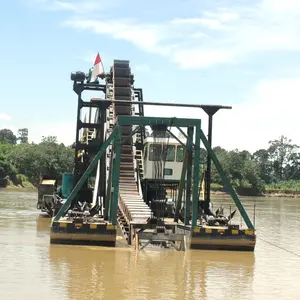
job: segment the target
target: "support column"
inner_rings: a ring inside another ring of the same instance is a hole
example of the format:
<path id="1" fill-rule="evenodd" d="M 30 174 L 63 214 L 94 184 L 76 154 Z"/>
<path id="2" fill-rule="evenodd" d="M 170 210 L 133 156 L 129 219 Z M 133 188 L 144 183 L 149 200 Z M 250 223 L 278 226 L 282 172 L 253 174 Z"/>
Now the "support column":
<path id="1" fill-rule="evenodd" d="M 78 97 L 77 115 L 76 130 L 75 149 L 74 165 L 75 165 L 74 169 L 73 180 L 73 188 L 75 187 L 81 176 L 81 174 L 79 174 L 79 167 L 78 155 L 79 149 L 78 145 L 79 141 L 79 136 L 80 124 L 81 112 L 82 104 L 81 106 L 82 100 L 81 96 L 82 92 L 82 89 L 80 85 L 81 84 L 78 84 L 74 83 L 74 91 L 77 93 Z"/>
<path id="2" fill-rule="evenodd" d="M 211 191 L 210 193 L 211 187 L 211 157 L 208 151 L 207 154 L 207 165 L 205 185 L 205 194 L 204 205 L 203 210 L 204 208 L 204 213 L 209 214 L 210 212 L 209 207 L 210 201 L 210 197 Z M 208 117 L 208 142 L 211 148 L 212 148 L 212 139 L 213 119 L 213 115 L 220 109 L 217 107 L 203 107 L 202 109 L 207 113 Z"/>
<path id="3" fill-rule="evenodd" d="M 201 126 L 201 122 L 199 119 L 199 125 L 196 126 L 195 142 L 194 157 L 194 164 L 193 185 L 193 198 L 192 219 L 192 227 L 196 227 L 197 226 L 198 214 L 198 206 L 199 198 L 198 187 L 200 180 L 199 181 L 200 177 L 199 175 L 200 171 L 199 169 L 200 165 L 200 136 Z"/>
<path id="4" fill-rule="evenodd" d="M 188 127 L 188 139 L 189 137 L 187 144 L 188 145 L 187 150 L 187 179 L 186 192 L 185 211 L 185 215 L 184 222 L 185 220 L 185 225 L 189 225 L 190 217 L 190 210 L 191 194 L 192 178 L 192 174 L 193 156 L 192 143 L 193 139 L 194 127 Z"/>
<path id="5" fill-rule="evenodd" d="M 100 164 L 100 174 L 101 174 L 99 187 L 99 191 L 98 191 L 103 200 L 103 204 L 105 209 L 106 193 L 106 155 L 104 155 L 101 157 Z M 104 132 L 106 120 L 106 109 L 101 109 L 100 112 L 100 135 L 101 145 L 104 143 L 105 139 L 105 130 Z"/>

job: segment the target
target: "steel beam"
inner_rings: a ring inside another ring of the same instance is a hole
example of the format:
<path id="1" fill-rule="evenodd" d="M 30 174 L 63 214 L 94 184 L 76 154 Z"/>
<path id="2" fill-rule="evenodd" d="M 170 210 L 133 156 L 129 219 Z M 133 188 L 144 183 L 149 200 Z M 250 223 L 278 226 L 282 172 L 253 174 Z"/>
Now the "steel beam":
<path id="1" fill-rule="evenodd" d="M 196 227 L 197 226 L 198 212 L 199 192 L 198 188 L 199 182 L 201 185 L 199 173 L 200 173 L 199 166 L 200 168 L 200 140 L 201 126 L 199 125 L 197 126 L 196 127 L 195 139 L 194 158 L 194 164 L 193 185 L 193 201 L 192 206 L 193 204 L 192 213 L 192 227 Z"/>
<path id="2" fill-rule="evenodd" d="M 177 127 L 177 128 L 182 135 L 188 140 L 189 139 L 188 135 L 185 134 L 183 130 L 179 127 Z M 193 148 L 195 148 L 195 143 L 194 145 L 193 140 L 192 138 L 191 143 Z"/>
<path id="3" fill-rule="evenodd" d="M 210 197 L 211 183 L 211 158 L 208 152 L 207 158 L 207 162 L 206 181 L 206 186 L 204 204 L 204 212 L 207 213 L 209 212 Z M 207 113 L 208 117 L 208 141 L 211 148 L 212 148 L 212 135 L 213 121 L 213 117 L 215 113 L 219 111 L 219 107 L 203 107 L 202 109 Z"/>
<path id="4" fill-rule="evenodd" d="M 82 176 L 79 180 L 69 196 L 68 197 L 66 201 L 57 214 L 54 218 L 54 221 L 58 221 L 65 213 L 71 204 L 73 200 L 84 184 L 87 180 L 90 175 L 97 164 L 99 159 L 100 159 L 105 152 L 106 149 L 115 137 L 118 132 L 118 129 L 114 129 L 114 130 L 110 136 L 103 144 L 91 163 Z"/>
<path id="5" fill-rule="evenodd" d="M 181 140 L 169 130 L 166 131 L 179 143 L 184 147 L 187 146 L 181 141 L 179 141 Z"/>
<path id="6" fill-rule="evenodd" d="M 106 101 L 112 103 L 112 102 L 117 103 L 123 103 L 137 105 L 147 105 L 162 106 L 183 107 L 196 108 L 200 108 L 204 109 L 206 108 L 225 109 L 232 109 L 232 107 L 231 106 L 213 105 L 191 104 L 173 103 L 169 102 L 165 102 L 145 101 L 131 101 L 124 99 L 125 100 L 119 99 L 118 100 L 112 99 L 111 99 L 91 98 L 94 104 L 95 104 L 99 102 L 104 102 Z"/>
<path id="7" fill-rule="evenodd" d="M 174 218 L 174 222 L 178 222 L 180 209 L 182 205 L 182 200 L 183 192 L 185 184 L 185 178 L 186 174 L 188 157 L 187 152 L 187 145 L 185 148 L 183 164 L 181 173 L 181 177 L 179 185 L 178 197 L 177 200 L 176 205 Z"/>
<path id="8" fill-rule="evenodd" d="M 186 186 L 186 190 L 185 209 L 185 215 L 184 219 L 185 225 L 189 225 L 190 219 L 190 211 L 191 195 L 192 179 L 192 175 L 193 155 L 192 141 L 193 139 L 194 127 L 188 127 L 188 131 L 187 150 L 187 167 L 186 171 L 187 175 Z"/>
<path id="9" fill-rule="evenodd" d="M 163 117 L 150 117 L 130 116 L 118 116 L 116 119 L 116 123 L 119 125 L 138 125 L 142 126 L 155 125 L 164 125 L 178 127 L 200 126 L 201 122 L 199 119 L 193 119 L 179 118 L 173 117 L 169 118 Z"/>

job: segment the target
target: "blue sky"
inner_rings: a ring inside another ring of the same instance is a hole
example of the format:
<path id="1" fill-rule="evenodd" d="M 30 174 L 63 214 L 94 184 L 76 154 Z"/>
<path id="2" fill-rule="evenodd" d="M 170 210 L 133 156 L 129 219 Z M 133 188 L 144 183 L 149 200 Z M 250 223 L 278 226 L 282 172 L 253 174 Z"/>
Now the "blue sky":
<path id="1" fill-rule="evenodd" d="M 233 110 L 218 113 L 215 118 L 214 143 L 229 149 L 239 148 L 253 151 L 261 147 L 267 147 L 267 142 L 283 134 L 300 144 L 298 113 L 300 94 L 300 1 L 294 0 L 235 0 L 190 0 L 138 1 L 112 0 L 98 1 L 15 0 L 0 3 L 1 47 L 1 78 L 2 93 L 0 111 L 0 128 L 10 128 L 16 132 L 18 128 L 28 127 L 30 140 L 39 141 L 42 135 L 56 135 L 60 141 L 70 144 L 75 137 L 76 96 L 72 89 L 70 73 L 77 70 L 87 71 L 92 65 L 98 50 L 104 63 L 104 68 L 108 71 L 113 59 L 130 59 L 136 82 L 135 86 L 143 88 L 145 100 L 211 104 L 233 105 Z M 154 116 L 203 117 L 205 131 L 207 119 L 201 110 L 148 108 L 147 113 Z M 283 109 L 283 104 L 293 108 Z"/>

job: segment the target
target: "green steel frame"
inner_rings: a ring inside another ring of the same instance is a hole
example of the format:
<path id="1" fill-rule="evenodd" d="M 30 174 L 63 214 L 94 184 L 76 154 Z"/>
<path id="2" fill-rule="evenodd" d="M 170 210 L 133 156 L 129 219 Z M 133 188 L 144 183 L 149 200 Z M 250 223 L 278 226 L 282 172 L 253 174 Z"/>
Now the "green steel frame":
<path id="1" fill-rule="evenodd" d="M 194 145 L 192 143 L 192 138 L 189 134 L 186 136 L 187 140 L 187 144 L 185 147 L 185 153 L 183 162 L 183 166 L 181 176 L 179 187 L 178 197 L 176 205 L 174 220 L 176 222 L 178 222 L 180 208 L 182 207 L 182 203 L 183 189 L 186 183 L 187 189 L 188 189 L 189 176 L 187 176 L 187 184 L 185 178 L 188 172 L 188 169 L 191 164 L 188 160 L 189 154 L 192 150 L 191 148 L 193 145 L 196 151 L 198 144 L 200 149 L 200 143 L 197 143 L 198 140 L 203 142 L 204 145 L 222 179 L 223 183 L 227 188 L 241 215 L 246 224 L 249 229 L 255 229 L 247 213 L 239 199 L 237 195 L 225 173 L 220 163 L 212 149 L 202 130 L 201 129 L 199 135 L 196 134 L 196 144 Z M 197 216 L 194 216 L 194 214 L 198 213 L 198 207 L 199 195 L 197 195 L 196 201 L 193 201 L 192 218 L 192 226 L 193 228 L 197 226 Z M 189 225 L 190 200 L 187 196 L 185 206 L 185 214 L 184 221 L 185 225 Z M 198 182 L 196 182 L 194 177 L 194 186 L 198 186 Z M 193 200 L 195 198 L 193 193 Z M 200 160 L 198 165 L 200 165 Z M 183 131 L 180 132 L 183 133 Z"/>
<path id="2" fill-rule="evenodd" d="M 104 142 L 99 151 L 94 158 L 91 163 L 82 176 L 68 197 L 66 201 L 54 218 L 53 221 L 57 222 L 62 217 L 65 215 L 68 209 L 78 193 L 91 174 L 98 163 L 99 160 L 105 152 L 106 149 L 114 139 L 119 133 L 118 127 L 116 127 L 113 131 L 109 138 Z"/>
<path id="3" fill-rule="evenodd" d="M 183 131 L 179 128 L 178 128 L 181 133 L 187 138 L 187 144 L 185 147 L 186 149 L 183 162 L 183 165 L 180 182 L 177 202 L 176 205 L 174 221 L 178 223 L 179 216 L 179 212 L 182 205 L 182 201 L 183 189 L 186 183 L 188 191 L 189 183 L 189 176 L 187 176 L 187 183 L 185 180 L 185 176 L 188 175 L 188 169 L 191 164 L 188 160 L 189 154 L 194 146 L 195 152 L 198 146 L 200 149 L 200 141 L 198 145 L 197 140 L 202 141 L 208 153 L 215 165 L 217 170 L 222 178 L 223 183 L 227 188 L 241 215 L 246 224 L 249 229 L 255 229 L 247 213 L 244 208 L 231 184 L 224 171 L 220 163 L 212 149 L 202 130 L 199 131 L 199 136 L 196 130 L 196 143 L 192 144 L 193 138 L 191 134 L 185 135 Z M 197 216 L 194 216 L 194 214 L 198 213 L 198 208 L 199 194 L 195 199 L 193 193 L 193 198 L 197 201 L 193 201 L 192 218 L 192 226 L 193 228 L 197 226 Z M 186 199 L 185 208 L 185 214 L 184 221 L 185 225 L 189 225 L 190 199 L 189 195 Z M 198 182 L 196 182 L 194 177 L 194 186 L 198 186 Z M 200 164 L 200 159 L 199 161 L 198 167 Z"/>
<path id="4" fill-rule="evenodd" d="M 111 174 L 109 181 L 104 215 L 106 220 L 110 221 L 114 225 L 116 225 L 117 219 L 117 212 L 119 192 L 120 155 L 122 142 L 121 138 L 122 126 L 138 126 L 132 131 L 131 136 L 140 130 L 141 126 L 164 125 L 172 127 L 183 127 L 187 128 L 188 134 L 183 167 L 179 187 L 179 191 L 176 206 L 175 221 L 178 215 L 181 205 L 184 187 L 186 187 L 185 216 L 185 225 L 188 225 L 190 220 L 190 201 L 192 195 L 192 227 L 197 227 L 199 197 L 198 192 L 198 187 L 200 176 L 200 172 L 199 168 L 200 162 L 200 140 L 201 140 L 216 166 L 235 203 L 249 229 L 255 229 L 224 172 L 216 156 L 210 146 L 201 128 L 201 120 L 197 119 L 144 117 L 138 116 L 118 116 L 116 119 L 116 125 L 111 135 L 101 146 L 99 151 L 74 188 L 64 204 L 58 213 L 54 218 L 54 221 L 59 221 L 60 218 L 64 216 L 80 190 L 96 166 L 98 161 L 105 152 L 106 148 L 112 143 L 113 147 L 112 153 L 113 157 Z M 192 163 L 194 167 L 192 175 Z M 194 128 L 195 130 L 195 140 L 194 137 Z M 184 179 L 187 174 L 187 180 Z"/>
<path id="5" fill-rule="evenodd" d="M 64 204 L 52 221 L 56 222 L 60 220 L 59 219 L 65 215 L 68 209 L 72 203 L 76 198 L 76 196 L 87 180 L 92 173 L 94 169 L 97 165 L 99 160 L 104 155 L 107 148 L 112 142 L 113 145 L 113 151 L 112 153 L 113 157 L 112 166 L 113 166 L 111 174 L 108 185 L 107 197 L 104 215 L 106 220 L 110 221 L 114 225 L 116 225 L 117 215 L 117 210 L 119 190 L 119 182 L 120 160 L 121 146 L 122 142 L 120 133 L 123 132 L 118 124 L 113 131 L 108 139 L 103 143 L 98 152 L 74 188 Z M 140 129 L 139 125 L 131 134 L 129 137 L 137 133 Z"/>

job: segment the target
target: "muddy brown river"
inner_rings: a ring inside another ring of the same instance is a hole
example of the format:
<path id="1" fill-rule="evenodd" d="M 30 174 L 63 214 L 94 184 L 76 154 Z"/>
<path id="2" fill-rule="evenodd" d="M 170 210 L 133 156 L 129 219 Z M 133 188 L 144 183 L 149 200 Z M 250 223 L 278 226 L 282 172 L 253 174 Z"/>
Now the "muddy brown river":
<path id="1" fill-rule="evenodd" d="M 120 239 L 116 248 L 49 245 L 49 228 L 50 220 L 39 216 L 40 212 L 36 210 L 36 193 L 28 192 L 0 191 L 0 300 L 14 299 L 65 300 L 82 300 L 105 299 L 109 300 L 128 299 L 132 300 L 185 299 L 221 299 L 256 299 L 260 300 L 275 299 L 300 299 L 300 200 L 279 198 L 242 198 L 252 220 L 253 216 L 253 204 L 256 203 L 256 224 L 258 239 L 255 253 L 212 251 L 194 251 L 178 252 L 170 250 L 146 249 L 138 253 L 129 247 Z M 233 204 L 228 198 L 218 199 L 216 203 L 221 201 L 225 208 Z M 235 221 L 239 222 L 238 215 Z"/>

